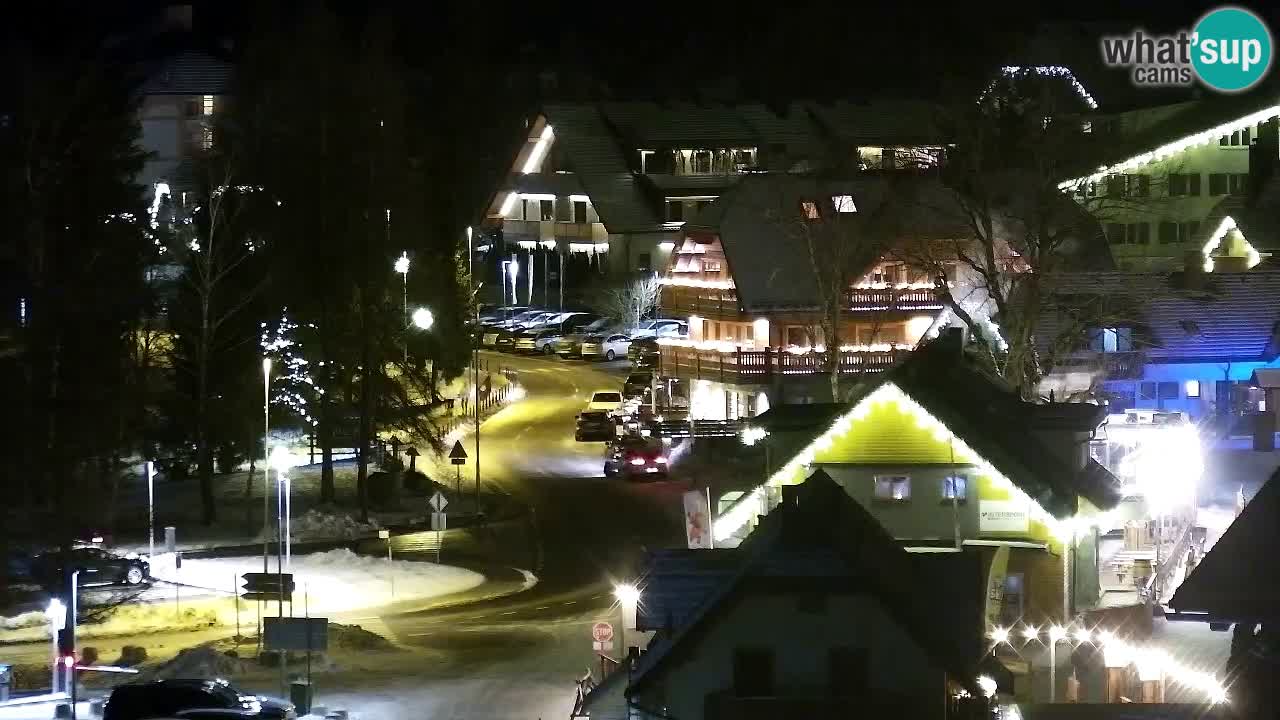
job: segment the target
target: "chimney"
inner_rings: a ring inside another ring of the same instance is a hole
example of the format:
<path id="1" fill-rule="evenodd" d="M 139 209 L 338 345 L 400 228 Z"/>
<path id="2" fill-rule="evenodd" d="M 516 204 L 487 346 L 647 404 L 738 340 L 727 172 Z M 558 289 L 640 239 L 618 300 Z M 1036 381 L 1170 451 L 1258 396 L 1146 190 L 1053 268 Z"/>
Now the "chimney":
<path id="1" fill-rule="evenodd" d="M 1254 200 L 1274 175 L 1277 163 L 1280 159 L 1280 119 L 1272 118 L 1259 125 L 1257 136 L 1250 146 L 1248 159 L 1249 165 L 1248 194 L 1250 202 Z"/>

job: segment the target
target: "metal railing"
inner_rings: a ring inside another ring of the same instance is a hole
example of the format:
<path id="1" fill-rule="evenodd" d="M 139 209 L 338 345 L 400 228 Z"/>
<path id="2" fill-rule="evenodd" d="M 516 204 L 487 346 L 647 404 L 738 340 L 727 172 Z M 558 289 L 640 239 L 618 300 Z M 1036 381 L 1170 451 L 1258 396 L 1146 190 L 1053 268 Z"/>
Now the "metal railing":
<path id="1" fill-rule="evenodd" d="M 728 352 L 676 346 L 660 346 L 659 371 L 662 375 L 736 383 L 767 382 L 774 376 L 811 375 L 827 374 L 828 370 L 828 353 L 813 352 L 798 354 L 772 348 Z M 848 351 L 839 353 L 838 368 L 841 375 L 880 371 L 890 366 L 909 351 L 906 347 L 897 350 L 881 351 Z"/>

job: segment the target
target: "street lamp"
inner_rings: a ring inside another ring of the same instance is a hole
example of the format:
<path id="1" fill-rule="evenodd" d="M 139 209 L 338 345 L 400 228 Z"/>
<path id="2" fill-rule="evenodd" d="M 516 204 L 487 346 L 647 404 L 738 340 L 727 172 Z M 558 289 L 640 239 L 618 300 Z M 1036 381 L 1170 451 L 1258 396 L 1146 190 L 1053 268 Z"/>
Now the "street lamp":
<path id="1" fill-rule="evenodd" d="M 635 630 L 637 610 L 640 598 L 640 591 L 635 585 L 627 583 L 615 585 L 613 592 L 615 597 L 619 601 L 622 617 L 619 637 L 621 654 L 625 663 L 627 650 L 625 639 L 625 633 L 628 626 Z"/>
<path id="2" fill-rule="evenodd" d="M 431 311 L 425 308 L 417 308 L 412 315 L 412 321 L 414 326 L 421 330 L 430 330 L 434 323 L 434 317 Z"/>
<path id="3" fill-rule="evenodd" d="M 404 251 L 400 257 L 394 262 L 394 270 L 402 275 L 404 322 L 406 329 L 409 325 L 409 314 L 407 296 L 407 276 L 410 265 L 410 261 L 407 255 L 407 251 Z M 404 346 L 404 361 L 407 366 L 407 340 Z"/>
<path id="4" fill-rule="evenodd" d="M 290 480 L 287 474 L 288 470 L 298 465 L 297 457 L 286 448 L 278 445 L 272 452 L 270 458 L 270 467 L 277 471 L 277 484 L 278 510 L 277 523 L 280 546 L 283 550 L 284 565 L 291 568 L 290 507 Z"/>
<path id="5" fill-rule="evenodd" d="M 268 566 L 269 508 L 270 468 L 269 413 L 269 394 L 272 360 L 268 357 L 263 357 L 262 362 L 264 397 L 264 443 L 263 470 L 264 476 L 263 509 L 263 573 L 267 572 Z"/>
<path id="6" fill-rule="evenodd" d="M 997 626 L 992 628 L 990 635 L 991 640 L 997 645 L 1009 643 L 1010 634 L 1008 629 Z"/>
<path id="7" fill-rule="evenodd" d="M 58 598 L 52 598 L 44 613 L 50 624 L 50 631 L 52 642 L 52 664 L 51 693 L 58 693 L 59 658 L 58 645 L 58 633 L 65 627 L 67 612 L 66 606 Z"/>
<path id="8" fill-rule="evenodd" d="M 1056 645 L 1067 636 L 1067 630 L 1063 626 L 1057 625 L 1051 625 L 1048 630 L 1049 644 L 1049 681 L 1050 685 L 1049 702 L 1052 703 L 1056 701 Z"/>

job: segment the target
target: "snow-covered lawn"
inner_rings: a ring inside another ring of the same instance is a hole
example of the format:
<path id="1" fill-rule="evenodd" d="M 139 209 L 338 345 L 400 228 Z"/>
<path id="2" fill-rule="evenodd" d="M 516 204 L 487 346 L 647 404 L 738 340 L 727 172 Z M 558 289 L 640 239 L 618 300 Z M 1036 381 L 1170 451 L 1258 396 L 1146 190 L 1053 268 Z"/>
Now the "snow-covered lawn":
<path id="1" fill-rule="evenodd" d="M 345 548 L 326 552 L 293 556 L 292 567 L 284 570 L 293 574 L 295 585 L 294 600 L 300 610 L 305 598 L 312 613 L 340 612 L 373 607 L 409 600 L 424 600 L 475 588 L 485 580 L 482 575 L 466 569 L 432 563 L 403 561 L 358 555 Z M 184 559 L 180 570 L 175 568 L 172 555 L 159 555 L 152 560 L 152 575 L 158 579 L 181 583 L 229 595 L 242 581 L 242 574 L 263 571 L 262 557 L 246 557 L 215 559 Z M 276 572 L 275 557 L 270 557 L 268 564 L 268 572 Z"/>

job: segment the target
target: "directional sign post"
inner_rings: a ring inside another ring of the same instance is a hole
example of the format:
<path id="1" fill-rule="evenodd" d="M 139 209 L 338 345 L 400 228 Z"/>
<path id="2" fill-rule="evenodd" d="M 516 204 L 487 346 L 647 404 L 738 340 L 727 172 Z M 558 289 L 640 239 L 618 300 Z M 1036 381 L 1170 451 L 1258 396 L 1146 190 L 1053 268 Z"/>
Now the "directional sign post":
<path id="1" fill-rule="evenodd" d="M 441 531 L 446 529 L 447 525 L 445 509 L 449 502 L 438 489 L 427 502 L 433 510 L 431 520 L 432 529 L 436 532 L 437 550 L 437 563 L 440 563 L 440 558 L 442 546 Z"/>
<path id="2" fill-rule="evenodd" d="M 291 594 L 296 589 L 292 574 L 262 573 L 246 573 L 242 575 L 244 581 L 242 597 L 247 600 L 272 600 L 291 601 Z"/>
<path id="3" fill-rule="evenodd" d="M 466 463 L 467 455 L 459 439 L 454 445 L 449 454 L 450 461 L 455 467 L 456 473 L 455 490 L 458 496 L 461 497 L 460 478 L 461 466 Z"/>

